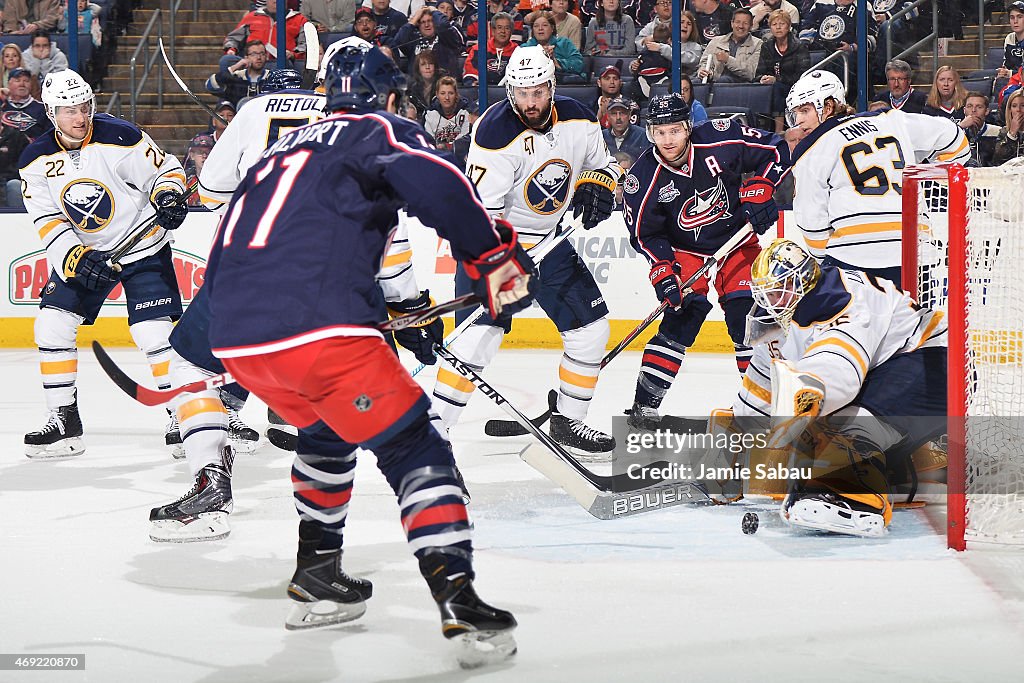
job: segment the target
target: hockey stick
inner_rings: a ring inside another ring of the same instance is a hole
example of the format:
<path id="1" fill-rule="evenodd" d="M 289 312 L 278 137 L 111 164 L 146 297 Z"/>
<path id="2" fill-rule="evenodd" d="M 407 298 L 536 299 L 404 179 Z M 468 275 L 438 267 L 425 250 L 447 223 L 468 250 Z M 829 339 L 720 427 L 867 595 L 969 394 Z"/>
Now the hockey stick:
<path id="1" fill-rule="evenodd" d="M 107 263 L 111 268 L 117 272 L 121 271 L 120 260 L 150 234 L 150 233 L 158 224 L 158 218 L 154 216 L 139 228 L 129 237 L 127 241 L 110 253 Z M 186 185 L 184 194 L 180 198 L 176 205 L 180 206 L 186 202 L 198 186 L 198 179 L 196 178 Z"/>
<path id="2" fill-rule="evenodd" d="M 537 266 L 556 246 L 567 239 L 578 229 L 583 230 L 582 217 L 564 217 L 565 226 L 558 225 L 550 240 L 546 237 L 527 252 Z M 443 340 L 442 345 L 447 348 L 472 325 L 484 315 L 485 310 L 482 306 L 471 314 Z M 427 364 L 421 364 L 412 370 L 410 374 L 414 377 L 425 368 Z"/>
<path id="3" fill-rule="evenodd" d="M 317 72 L 319 67 L 321 47 L 318 32 L 312 22 L 307 21 L 303 25 L 303 33 L 306 44 L 306 55 L 305 70 L 310 71 Z"/>
<path id="4" fill-rule="evenodd" d="M 728 255 L 752 234 L 752 228 L 748 223 L 712 255 L 706 258 L 704 264 L 688 278 L 681 288 L 682 291 L 691 286 L 716 263 Z M 650 315 L 635 328 L 614 348 L 603 359 L 599 368 L 603 369 L 648 327 L 664 313 L 669 304 L 665 300 Z M 516 421 L 493 419 L 485 422 L 484 431 L 488 436 L 503 437 L 521 436 L 528 433 L 526 429 Z M 541 426 L 550 418 L 550 409 L 531 421 L 537 427 Z"/>
<path id="5" fill-rule="evenodd" d="M 158 44 L 162 57 L 169 72 L 178 85 L 188 96 L 213 117 L 220 121 L 226 126 L 229 122 L 216 112 L 208 105 L 199 99 L 181 78 L 172 65 L 165 49 L 162 37 L 158 37 Z"/>
<path id="6" fill-rule="evenodd" d="M 704 486 L 691 482 L 672 482 L 662 479 L 651 481 L 638 480 L 626 474 L 607 476 L 597 475 L 582 465 L 554 439 L 538 428 L 520 411 L 448 349 L 437 348 L 437 353 L 489 398 L 532 434 L 540 443 L 529 446 L 520 453 L 521 458 L 562 488 L 592 515 L 600 519 L 611 519 L 685 503 L 708 503 L 710 499 Z M 666 462 L 660 461 L 650 465 L 650 469 L 662 469 L 670 465 Z"/>
<path id="7" fill-rule="evenodd" d="M 168 390 L 154 390 L 141 385 L 124 372 L 97 341 L 92 341 L 92 348 L 102 369 L 119 388 L 136 401 L 148 406 L 157 406 L 165 404 L 176 396 L 183 393 L 193 393 L 223 386 L 235 382 L 231 374 L 226 372 Z M 470 294 L 420 311 L 379 323 L 373 326 L 382 331 L 395 331 L 419 324 L 429 319 L 479 304 L 480 300 L 476 295 Z"/>

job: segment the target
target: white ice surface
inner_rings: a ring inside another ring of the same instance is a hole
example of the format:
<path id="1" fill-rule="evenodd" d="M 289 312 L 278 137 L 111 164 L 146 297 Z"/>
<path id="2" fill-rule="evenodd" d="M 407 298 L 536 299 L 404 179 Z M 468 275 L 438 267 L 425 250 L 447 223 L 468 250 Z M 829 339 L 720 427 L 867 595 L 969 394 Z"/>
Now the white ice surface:
<path id="1" fill-rule="evenodd" d="M 393 495 L 370 457 L 360 461 L 346 534 L 345 569 L 376 583 L 366 616 L 346 626 L 311 632 L 285 632 L 286 584 L 293 570 L 297 523 L 291 501 L 288 455 L 267 445 L 236 460 L 234 531 L 224 541 L 184 545 L 152 543 L 147 537 L 149 508 L 177 497 L 191 485 L 184 462 L 174 462 L 162 445 L 163 411 L 134 404 L 105 378 L 88 349 L 80 353 L 80 408 L 86 428 L 86 455 L 59 462 L 33 462 L 22 456 L 22 434 L 41 425 L 43 411 L 34 351 L 0 351 L 0 653 L 86 653 L 85 672 L 0 672 L 0 680 L 77 682 L 392 681 L 816 681 L 945 681 L 1020 680 L 1024 648 L 1024 554 L 974 551 L 959 555 L 944 549 L 942 508 L 897 512 L 888 538 L 873 540 L 798 534 L 784 528 L 768 505 L 673 509 L 614 521 L 597 521 L 515 456 L 528 439 L 487 439 L 482 424 L 501 412 L 478 396 L 453 434 L 458 460 L 474 496 L 477 585 L 483 598 L 517 615 L 519 653 L 509 665 L 468 673 L 459 670 L 440 632 L 436 610 L 403 539 Z M 689 357 L 664 412 L 691 415 L 729 404 L 738 379 L 730 357 Z M 558 353 L 542 351 L 502 351 L 487 377 L 530 415 L 541 413 L 547 388 L 555 382 Z M 610 417 L 630 405 L 640 354 L 626 353 L 603 373 L 591 413 L 595 426 L 611 429 Z M 140 353 L 116 349 L 113 357 L 137 379 L 148 375 Z M 740 519 L 750 508 L 760 512 L 761 528 L 754 537 L 741 534 Z M 252 399 L 242 415 L 261 432 L 266 423 L 263 405 Z"/>

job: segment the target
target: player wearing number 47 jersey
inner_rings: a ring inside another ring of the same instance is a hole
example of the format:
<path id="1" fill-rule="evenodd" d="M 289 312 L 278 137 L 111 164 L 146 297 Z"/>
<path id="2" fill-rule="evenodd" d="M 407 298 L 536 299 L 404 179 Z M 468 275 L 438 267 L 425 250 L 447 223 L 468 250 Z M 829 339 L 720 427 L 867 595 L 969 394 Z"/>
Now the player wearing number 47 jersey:
<path id="1" fill-rule="evenodd" d="M 749 221 L 757 234 L 763 233 L 777 221 L 778 213 L 773 197 L 774 187 L 788 170 L 788 148 L 779 136 L 728 120 L 716 120 L 692 129 L 689 105 L 677 93 L 653 99 L 649 108 L 648 135 L 655 147 L 638 157 L 623 184 L 625 218 L 633 246 L 652 263 L 650 279 L 659 300 L 669 302 L 657 333 L 646 346 L 630 419 L 631 427 L 652 428 L 659 420 L 657 409 L 678 373 L 686 348 L 692 345 L 710 309 L 708 276 L 698 279 L 689 290 L 682 291 L 683 281 L 701 266 L 705 258 L 715 253 Z M 752 235 L 719 263 L 715 283 L 741 374 L 746 368 L 752 350 L 743 343 L 745 317 L 751 307 L 750 266 L 759 251 L 757 236 Z"/>
<path id="2" fill-rule="evenodd" d="M 42 101 L 54 128 L 24 149 L 19 162 L 26 208 L 34 220 L 52 272 L 43 291 L 34 330 L 49 417 L 42 429 L 25 435 L 26 453 L 30 458 L 77 455 L 84 452 L 76 389 L 77 371 L 76 338 L 80 325 L 92 325 L 109 293 L 122 283 L 127 301 L 129 329 L 137 346 L 146 353 L 155 380 L 161 388 L 168 388 L 169 334 L 182 309 L 171 255 L 170 232 L 180 226 L 188 212 L 181 199 L 186 183 L 180 163 L 162 150 L 134 124 L 103 114 L 94 114 L 95 98 L 91 87 L 73 70 L 47 74 L 42 86 Z M 110 252 L 129 242 L 132 236 L 155 217 L 157 225 L 134 247 L 121 257 L 118 268 L 109 262 Z"/>
<path id="3" fill-rule="evenodd" d="M 814 71 L 800 78 L 786 98 L 787 119 L 805 135 L 793 152 L 793 171 L 795 179 L 794 218 L 812 254 L 826 265 L 861 269 L 899 284 L 901 256 L 901 177 L 904 166 L 927 161 L 966 163 L 970 157 L 970 147 L 962 129 L 949 119 L 895 110 L 855 114 L 845 103 L 845 90 L 836 76 L 826 71 Z"/>
<path id="4" fill-rule="evenodd" d="M 614 190 L 622 172 L 609 152 L 594 114 L 572 99 L 555 95 L 555 65 L 540 46 L 518 48 L 510 59 L 505 78 L 507 99 L 492 105 L 474 125 L 467 170 L 489 212 L 514 224 L 527 244 L 536 244 L 550 235 L 568 209 L 581 217 L 587 230 L 610 216 L 614 206 Z M 559 370 L 559 390 L 548 395 L 552 410 L 550 436 L 581 456 L 595 460 L 610 458 L 615 439 L 583 423 L 595 390 L 601 362 L 610 333 L 607 304 L 593 276 L 568 241 L 555 246 L 539 266 L 541 286 L 536 300 L 561 333 L 564 351 Z M 452 352 L 479 371 L 491 362 L 512 322 L 500 323 L 484 318 L 451 343 Z M 476 387 L 443 363 L 434 388 L 434 406 L 447 427 L 454 426 Z M 456 295 L 468 291 L 469 280 L 461 269 L 456 275 Z"/>
<path id="5" fill-rule="evenodd" d="M 402 207 L 447 238 L 492 314 L 500 319 L 530 304 L 534 268 L 508 223 L 492 220 L 464 173 L 434 149 L 418 125 L 394 115 L 405 89 L 405 77 L 388 57 L 376 48 L 347 47 L 330 58 L 325 86 L 327 110 L 335 114 L 282 136 L 267 149 L 236 190 L 212 247 L 206 284 L 211 308 L 210 345 L 234 377 L 302 432 L 291 476 L 300 520 L 297 566 L 288 590 L 294 604 L 287 628 L 302 629 L 347 621 L 361 616 L 373 589 L 369 582 L 345 575 L 341 567 L 342 538 L 351 495 L 358 446 L 372 450 L 401 507 L 403 530 L 441 612 L 444 636 L 469 642 L 487 639 L 492 655 L 503 657 L 515 652 L 513 615 L 485 604 L 475 593 L 471 533 L 450 447 L 428 420 L 429 401 L 374 326 L 388 314 L 376 277 Z"/>

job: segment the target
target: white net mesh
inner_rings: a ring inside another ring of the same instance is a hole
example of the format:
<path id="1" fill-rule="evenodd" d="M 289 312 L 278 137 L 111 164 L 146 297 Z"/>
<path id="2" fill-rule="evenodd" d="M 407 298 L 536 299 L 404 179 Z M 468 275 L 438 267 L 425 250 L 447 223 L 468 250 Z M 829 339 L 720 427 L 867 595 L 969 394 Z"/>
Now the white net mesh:
<path id="1" fill-rule="evenodd" d="M 964 228 L 949 213 L 949 181 L 945 178 L 918 180 L 918 301 L 924 305 L 946 311 L 952 327 L 956 316 L 966 321 L 967 364 L 951 362 L 951 383 L 958 380 L 953 375 L 960 372 L 965 388 L 966 535 L 967 540 L 1024 545 L 1024 272 L 1024 168 L 971 168 L 967 189 L 966 261 L 967 267 L 966 311 L 948 311 L 949 275 L 948 231 Z M 950 349 L 951 360 L 955 358 L 956 349 Z"/>

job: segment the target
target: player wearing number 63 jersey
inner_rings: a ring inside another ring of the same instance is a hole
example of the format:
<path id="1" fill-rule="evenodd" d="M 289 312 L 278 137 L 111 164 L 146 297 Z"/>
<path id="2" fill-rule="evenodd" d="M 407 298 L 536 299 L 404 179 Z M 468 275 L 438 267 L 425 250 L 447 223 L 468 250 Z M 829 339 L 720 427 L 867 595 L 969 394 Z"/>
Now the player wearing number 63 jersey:
<path id="1" fill-rule="evenodd" d="M 147 354 L 155 380 L 162 387 L 168 387 L 168 335 L 182 308 L 171 255 L 169 231 L 177 228 L 188 213 L 181 200 L 186 178 L 177 159 L 161 150 L 147 134 L 131 123 L 103 114 L 94 114 L 95 100 L 91 86 L 75 71 L 67 70 L 46 75 L 41 97 L 54 129 L 39 137 L 23 151 L 19 164 L 26 210 L 33 218 L 52 272 L 42 294 L 34 330 L 49 417 L 43 429 L 25 436 L 26 454 L 32 457 L 77 455 L 84 451 L 76 397 L 77 361 L 76 337 L 80 324 L 93 324 L 105 299 L 118 283 L 124 286 L 130 331 L 136 344 Z M 119 268 L 109 263 L 109 252 L 124 244 L 153 218 L 158 220 L 145 237 L 119 260 Z"/>
<path id="2" fill-rule="evenodd" d="M 770 448 L 786 449 L 783 460 L 795 449 L 798 462 L 813 468 L 812 475 L 793 482 L 782 509 L 783 518 L 797 526 L 868 536 L 883 534 L 891 515 L 890 491 L 893 474 L 905 472 L 911 454 L 920 446 L 944 432 L 946 424 L 946 324 L 943 313 L 924 308 L 888 280 L 860 271 L 821 266 L 794 242 L 780 239 L 773 242 L 758 257 L 752 267 L 752 286 L 760 323 L 781 326 L 785 339 L 759 344 L 733 408 L 736 418 L 751 418 L 760 423 L 771 421 Z"/>
<path id="3" fill-rule="evenodd" d="M 826 71 L 814 71 L 802 77 L 791 89 L 786 102 L 788 120 L 805 134 L 793 152 L 793 171 L 795 179 L 794 219 L 813 255 L 828 264 L 865 270 L 898 283 L 901 260 L 901 177 L 904 166 L 929 161 L 965 163 L 970 157 L 970 146 L 962 130 L 950 119 L 894 110 L 855 114 L 845 103 L 845 90 L 836 75 Z"/>

